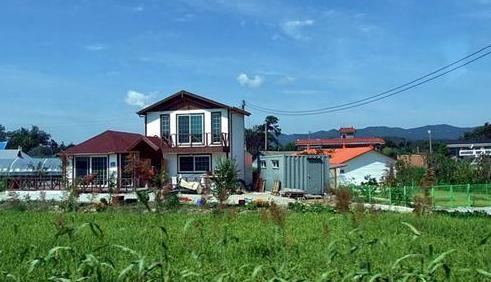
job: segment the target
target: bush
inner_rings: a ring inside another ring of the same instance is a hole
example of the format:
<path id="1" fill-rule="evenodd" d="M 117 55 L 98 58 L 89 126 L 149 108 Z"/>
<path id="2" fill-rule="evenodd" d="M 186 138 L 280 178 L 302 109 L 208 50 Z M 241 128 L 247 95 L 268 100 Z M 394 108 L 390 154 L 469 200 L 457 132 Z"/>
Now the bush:
<path id="1" fill-rule="evenodd" d="M 352 201 L 352 197 L 351 193 L 348 188 L 340 188 L 335 190 L 336 201 L 335 202 L 335 207 L 337 212 L 346 212 L 350 210 L 350 205 Z"/>
<path id="2" fill-rule="evenodd" d="M 213 180 L 216 186 L 211 190 L 220 203 L 222 207 L 224 203 L 228 198 L 229 196 L 237 187 L 238 183 L 237 179 L 239 171 L 237 167 L 236 163 L 234 159 L 220 159 L 214 171 Z"/>

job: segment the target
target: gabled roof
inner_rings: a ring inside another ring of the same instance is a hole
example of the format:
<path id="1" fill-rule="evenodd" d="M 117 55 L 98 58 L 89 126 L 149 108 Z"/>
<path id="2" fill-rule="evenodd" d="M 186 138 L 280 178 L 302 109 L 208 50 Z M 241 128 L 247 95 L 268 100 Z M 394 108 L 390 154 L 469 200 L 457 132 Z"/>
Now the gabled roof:
<path id="1" fill-rule="evenodd" d="M 193 93 L 183 90 L 182 90 L 166 98 L 143 109 L 136 113 L 140 115 L 144 115 L 149 112 L 155 111 L 176 110 L 180 105 L 185 104 L 191 104 L 194 106 L 207 109 L 212 108 L 224 108 L 234 112 L 249 116 L 250 113 L 242 109 L 235 107 L 229 106 Z"/>
<path id="2" fill-rule="evenodd" d="M 68 155 L 91 154 L 100 154 L 123 153 L 127 153 L 133 150 L 135 147 L 143 142 L 156 151 L 160 150 L 161 140 L 157 137 L 147 137 L 140 134 L 108 130 L 77 145 L 66 150 L 65 153 Z"/>
<path id="3" fill-rule="evenodd" d="M 0 142 L 0 150 L 4 150 L 5 149 L 7 145 L 7 141 L 3 142 Z"/>
<path id="4" fill-rule="evenodd" d="M 385 144 L 384 139 L 376 137 L 355 137 L 353 138 L 337 138 L 315 139 L 299 139 L 295 142 L 297 146 L 301 145 L 302 146 L 311 145 L 315 146 L 316 145 L 374 145 L 381 144 L 381 145 Z"/>
<path id="5" fill-rule="evenodd" d="M 330 157 L 329 162 L 332 165 L 339 165 L 344 164 L 349 161 L 367 153 L 372 151 L 376 152 L 373 147 L 369 146 L 367 147 L 341 148 L 335 149 L 310 149 L 297 153 L 300 155 L 326 155 Z"/>
<path id="6" fill-rule="evenodd" d="M 335 164 L 342 164 L 347 162 L 360 156 L 372 151 L 374 151 L 373 147 L 357 147 L 355 148 L 345 148 L 335 149 L 328 153 L 330 157 L 330 163 Z"/>

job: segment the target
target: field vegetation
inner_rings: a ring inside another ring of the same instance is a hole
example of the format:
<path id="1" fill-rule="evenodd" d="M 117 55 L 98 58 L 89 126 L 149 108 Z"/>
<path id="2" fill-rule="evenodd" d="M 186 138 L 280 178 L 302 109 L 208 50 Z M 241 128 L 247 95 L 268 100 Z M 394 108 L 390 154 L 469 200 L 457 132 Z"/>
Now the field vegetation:
<path id="1" fill-rule="evenodd" d="M 0 212 L 0 281 L 241 281 L 339 281 L 343 280 L 368 281 L 482 281 L 491 280 L 491 223 L 487 217 L 457 217 L 440 214 L 427 215 L 380 213 L 357 206 L 353 211 L 336 213 L 322 205 L 306 206 L 297 204 L 286 210 L 274 205 L 267 208 L 196 208 L 184 207 L 159 213 L 148 213 L 144 207 L 111 207 L 102 212 L 82 213 L 28 209 L 22 212 L 11 206 Z"/>

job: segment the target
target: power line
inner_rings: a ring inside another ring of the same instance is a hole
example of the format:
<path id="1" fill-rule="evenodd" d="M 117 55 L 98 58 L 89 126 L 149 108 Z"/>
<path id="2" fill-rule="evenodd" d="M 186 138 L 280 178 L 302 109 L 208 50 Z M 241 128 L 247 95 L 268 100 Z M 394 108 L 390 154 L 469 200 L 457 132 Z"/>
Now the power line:
<path id="1" fill-rule="evenodd" d="M 357 107 L 378 101 L 395 95 L 401 93 L 425 83 L 433 80 L 454 71 L 482 58 L 490 54 L 491 52 L 485 53 L 475 58 L 449 70 L 425 80 L 424 79 L 438 73 L 472 57 L 482 52 L 487 49 L 491 48 L 491 44 L 490 44 L 460 59 L 442 67 L 416 79 L 375 95 L 347 103 L 334 106 L 310 110 L 292 111 L 287 111 L 263 107 L 248 103 L 252 109 L 267 113 L 272 113 L 282 115 L 312 115 L 328 113 Z M 417 82 L 423 80 L 421 83 L 413 84 Z M 390 93 L 400 89 L 402 89 L 394 93 Z"/>

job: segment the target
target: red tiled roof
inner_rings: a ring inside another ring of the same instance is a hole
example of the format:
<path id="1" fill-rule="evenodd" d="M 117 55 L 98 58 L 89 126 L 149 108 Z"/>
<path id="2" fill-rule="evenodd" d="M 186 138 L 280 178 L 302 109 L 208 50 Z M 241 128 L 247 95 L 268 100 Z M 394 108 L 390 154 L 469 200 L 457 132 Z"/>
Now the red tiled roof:
<path id="1" fill-rule="evenodd" d="M 299 139 L 296 141 L 296 145 L 353 145 L 368 145 L 385 144 L 385 142 L 382 138 L 374 137 L 356 137 L 352 138 L 339 138 L 317 139 Z"/>
<path id="2" fill-rule="evenodd" d="M 132 150 L 136 146 L 142 142 L 144 142 L 157 152 L 160 148 L 160 138 L 156 137 L 146 137 L 140 134 L 108 130 L 77 145 L 66 150 L 65 152 L 67 155 L 88 154 L 99 154 L 122 153 L 126 153 Z"/>
<path id="3" fill-rule="evenodd" d="M 298 155 L 326 155 L 330 157 L 329 162 L 332 165 L 340 165 L 345 163 L 348 161 L 374 150 L 374 148 L 370 146 L 366 147 L 345 148 L 331 149 L 309 149 L 298 153 Z"/>

